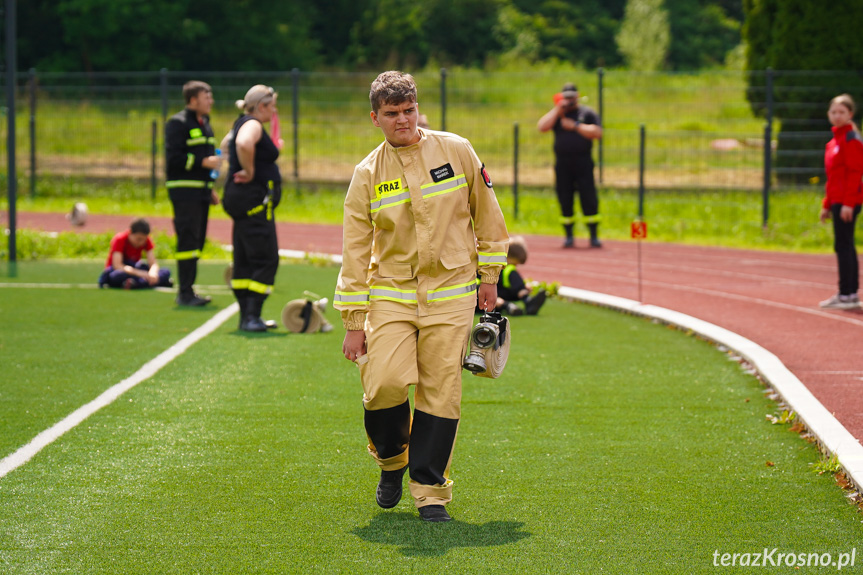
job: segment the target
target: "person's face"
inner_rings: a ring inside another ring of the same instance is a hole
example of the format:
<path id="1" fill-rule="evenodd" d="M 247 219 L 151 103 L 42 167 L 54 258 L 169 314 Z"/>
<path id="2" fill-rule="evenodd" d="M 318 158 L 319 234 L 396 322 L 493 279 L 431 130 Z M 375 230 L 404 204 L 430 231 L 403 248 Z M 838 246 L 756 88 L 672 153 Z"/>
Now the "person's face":
<path id="1" fill-rule="evenodd" d="M 144 246 L 146 242 L 148 235 L 141 233 L 129 233 L 128 240 L 131 245 L 136 248 L 140 248 Z"/>
<path id="2" fill-rule="evenodd" d="M 832 126 L 839 127 L 846 125 L 852 121 L 852 113 L 845 105 L 837 102 L 833 102 L 828 111 L 828 118 Z"/>
<path id="3" fill-rule="evenodd" d="M 394 147 L 401 147 L 413 144 L 420 140 L 420 135 L 417 129 L 418 115 L 418 103 L 407 101 L 397 105 L 391 104 L 384 104 L 380 106 L 377 112 L 371 111 L 371 118 L 375 126 L 381 128 L 387 141 Z"/>
<path id="4" fill-rule="evenodd" d="M 193 110 L 200 115 L 207 115 L 210 113 L 214 100 L 211 91 L 202 91 L 190 99 L 189 108 Z"/>
<path id="5" fill-rule="evenodd" d="M 573 109 L 577 107 L 578 103 L 578 96 L 577 93 L 574 97 L 564 98 L 564 100 L 565 104 L 568 109 Z"/>
<path id="6" fill-rule="evenodd" d="M 258 105 L 255 110 L 255 114 L 262 123 L 269 122 L 272 118 L 273 114 L 277 111 L 277 106 L 276 99 L 274 98 Z"/>

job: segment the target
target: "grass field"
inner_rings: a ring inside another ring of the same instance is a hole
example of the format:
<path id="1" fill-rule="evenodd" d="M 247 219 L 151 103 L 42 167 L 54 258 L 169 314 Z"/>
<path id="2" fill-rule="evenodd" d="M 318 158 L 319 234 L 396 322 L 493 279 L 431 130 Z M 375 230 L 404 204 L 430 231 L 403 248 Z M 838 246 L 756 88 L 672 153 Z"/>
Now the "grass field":
<path id="1" fill-rule="evenodd" d="M 493 381 L 465 376 L 462 420 L 453 465 L 455 522 L 441 525 L 422 524 L 408 498 L 392 511 L 379 510 L 372 500 L 378 472 L 365 450 L 357 369 L 340 356 L 340 323 L 331 335 L 241 334 L 233 318 L 155 375 L 85 421 L 0 482 L 0 571 L 7 573 L 532 573 L 698 573 L 715 571 L 714 553 L 754 553 L 777 548 L 779 553 L 851 553 L 863 536 L 863 518 L 829 477 L 812 472 L 819 452 L 784 425 L 771 425 L 764 416 L 777 411 L 758 382 L 712 346 L 665 327 L 603 309 L 552 300 L 540 315 L 515 322 L 513 352 L 503 378 Z M 11 269 L 0 265 L 0 352 L 4 358 L 0 394 L 0 459 L 182 338 L 233 300 L 220 280 L 224 263 L 203 264 L 198 283 L 213 286 L 213 310 L 177 310 L 169 293 L 9 287 L 9 283 L 94 283 L 102 262 L 23 262 Z M 337 269 L 283 264 L 264 315 L 275 317 L 284 303 L 308 289 L 330 296 Z"/>

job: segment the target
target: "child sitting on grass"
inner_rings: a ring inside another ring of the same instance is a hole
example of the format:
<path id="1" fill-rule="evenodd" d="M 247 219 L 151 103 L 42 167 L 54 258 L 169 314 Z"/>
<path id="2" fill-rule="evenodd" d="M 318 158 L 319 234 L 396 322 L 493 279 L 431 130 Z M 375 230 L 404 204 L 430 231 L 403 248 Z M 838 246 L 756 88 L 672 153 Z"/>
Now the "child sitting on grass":
<path id="1" fill-rule="evenodd" d="M 150 225 L 146 220 L 139 218 L 132 222 L 129 230 L 116 234 L 111 241 L 110 250 L 105 269 L 100 276 L 98 281 L 100 289 L 106 285 L 113 288 L 135 289 L 159 286 L 164 287 L 172 287 L 173 283 L 170 277 L 170 271 L 166 269 L 160 269 L 154 254 L 154 245 L 149 236 L 150 232 Z M 145 253 L 146 261 L 141 260 Z"/>
<path id="2" fill-rule="evenodd" d="M 507 257 L 507 264 L 500 275 L 498 283 L 498 294 L 496 310 L 512 316 L 527 315 L 536 315 L 546 300 L 547 295 L 545 290 L 541 289 L 531 297 L 531 289 L 527 287 L 523 279 L 517 270 L 517 266 L 526 262 L 528 254 L 526 244 L 523 238 L 518 235 L 510 239 Z M 524 310 L 517 305 L 518 300 L 524 303 Z"/>

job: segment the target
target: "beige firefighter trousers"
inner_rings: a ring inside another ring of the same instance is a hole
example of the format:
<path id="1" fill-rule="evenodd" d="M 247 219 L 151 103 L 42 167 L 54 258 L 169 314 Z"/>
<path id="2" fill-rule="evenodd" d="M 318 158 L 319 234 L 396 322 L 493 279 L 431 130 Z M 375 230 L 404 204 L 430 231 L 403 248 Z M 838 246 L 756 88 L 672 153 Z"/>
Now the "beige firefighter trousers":
<path id="1" fill-rule="evenodd" d="M 408 401 L 410 385 L 415 386 L 414 409 L 426 415 L 455 422 L 456 427 L 460 414 L 462 365 L 474 319 L 474 309 L 470 309 L 420 317 L 413 313 L 402 313 L 386 310 L 376 310 L 368 313 L 365 326 L 367 354 L 358 360 L 364 393 L 363 404 L 367 411 L 383 410 L 401 405 Z M 435 450 L 445 450 L 449 456 L 442 474 L 444 482 L 426 486 L 412 479 L 409 486 L 417 507 L 428 505 L 444 505 L 452 499 L 452 482 L 449 478 L 449 469 L 455 437 L 454 431 L 451 436 L 435 438 Z M 384 459 L 380 458 L 374 445 L 369 437 L 369 452 L 383 470 L 394 470 L 402 468 L 408 463 L 410 446 L 398 455 Z M 417 459 L 420 454 L 415 454 L 411 459 Z"/>

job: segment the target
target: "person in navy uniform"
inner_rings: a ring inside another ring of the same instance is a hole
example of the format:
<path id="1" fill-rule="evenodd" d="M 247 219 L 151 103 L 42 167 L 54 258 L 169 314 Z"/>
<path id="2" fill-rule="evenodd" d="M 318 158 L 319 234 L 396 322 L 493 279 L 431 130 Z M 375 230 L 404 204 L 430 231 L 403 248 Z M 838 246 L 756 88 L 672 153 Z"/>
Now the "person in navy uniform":
<path id="1" fill-rule="evenodd" d="M 178 272 L 178 295 L 175 303 L 181 306 L 201 306 L 210 302 L 210 298 L 198 296 L 193 287 L 197 272 L 197 263 L 205 242 L 210 205 L 218 205 L 219 198 L 214 189 L 213 170 L 218 170 L 221 164 L 221 158 L 215 154 L 215 139 L 209 120 L 209 114 L 213 104 L 212 90 L 208 84 L 198 81 L 189 81 L 183 86 L 183 94 L 186 105 L 185 109 L 170 118 L 165 127 L 166 183 L 174 212 L 174 226 L 177 240 L 176 253 Z"/>

